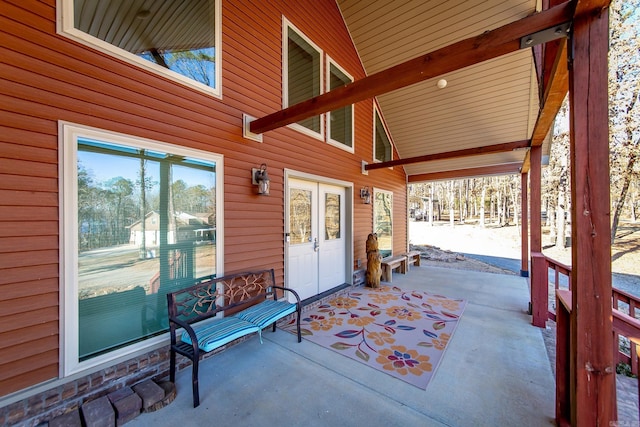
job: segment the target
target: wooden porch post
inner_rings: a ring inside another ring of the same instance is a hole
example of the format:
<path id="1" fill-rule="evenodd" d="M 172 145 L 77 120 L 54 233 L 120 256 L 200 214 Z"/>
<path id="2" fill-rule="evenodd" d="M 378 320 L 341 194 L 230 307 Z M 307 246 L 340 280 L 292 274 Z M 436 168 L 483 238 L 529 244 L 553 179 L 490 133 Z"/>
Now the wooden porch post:
<path id="1" fill-rule="evenodd" d="M 571 357 L 571 417 L 573 426 L 608 426 L 617 419 L 612 325 L 610 230 L 610 202 L 608 124 L 608 66 L 607 62 L 608 42 L 608 8 L 577 15 L 574 19 L 572 28 L 569 66 L 572 230 L 572 272 Z"/>
<path id="2" fill-rule="evenodd" d="M 522 277 L 529 277 L 529 240 L 528 207 L 528 172 L 521 173 L 521 268 L 520 273 Z"/>
<path id="3" fill-rule="evenodd" d="M 548 288 L 546 280 L 546 264 L 542 254 L 541 221 L 541 167 L 542 145 L 531 146 L 530 155 L 530 217 L 531 266 L 532 266 L 530 283 L 531 301 L 530 311 L 532 315 L 532 325 L 539 327 L 545 328 L 548 315 Z"/>
<path id="4" fill-rule="evenodd" d="M 530 153 L 530 169 L 529 173 L 530 181 L 530 234 L 531 252 L 542 252 L 541 225 L 541 167 L 542 145 L 531 146 Z"/>

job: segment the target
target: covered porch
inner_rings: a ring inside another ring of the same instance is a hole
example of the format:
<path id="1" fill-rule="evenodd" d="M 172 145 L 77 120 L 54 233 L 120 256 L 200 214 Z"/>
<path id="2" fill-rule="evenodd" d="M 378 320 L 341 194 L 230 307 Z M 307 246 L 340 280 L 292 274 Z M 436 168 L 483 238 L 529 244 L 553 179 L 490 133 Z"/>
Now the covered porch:
<path id="1" fill-rule="evenodd" d="M 531 326 L 531 318 L 527 313 L 529 291 L 527 279 L 517 276 L 423 266 L 412 268 L 408 274 L 394 274 L 393 285 L 467 300 L 468 304 L 433 379 L 423 390 L 306 340 L 299 345 L 292 335 L 281 330 L 275 333 L 265 332 L 262 346 L 256 336 L 201 363 L 201 406 L 192 408 L 190 388 L 190 369 L 182 370 L 177 377 L 177 398 L 170 406 L 160 411 L 139 416 L 131 425 L 206 425 L 214 419 L 230 425 L 270 426 L 279 425 L 407 426 L 529 425 L 534 426 L 555 425 L 555 385 L 553 373 L 543 338 L 544 330 Z"/>

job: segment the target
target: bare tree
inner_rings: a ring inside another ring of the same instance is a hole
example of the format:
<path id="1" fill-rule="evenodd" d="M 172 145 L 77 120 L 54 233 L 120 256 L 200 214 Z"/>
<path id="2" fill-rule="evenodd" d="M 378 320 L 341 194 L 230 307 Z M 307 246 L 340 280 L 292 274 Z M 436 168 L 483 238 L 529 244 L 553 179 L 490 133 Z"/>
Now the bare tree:
<path id="1" fill-rule="evenodd" d="M 610 45 L 609 62 L 610 66 L 609 81 L 610 104 L 609 102 L 610 118 L 611 176 L 618 175 L 618 179 L 612 179 L 612 203 L 614 212 L 611 229 L 611 241 L 614 242 L 619 221 L 622 214 L 632 181 L 637 178 L 637 160 L 640 148 L 639 140 L 640 136 L 637 131 L 640 126 L 640 105 L 638 101 L 640 89 L 640 44 L 637 21 L 637 11 L 640 6 L 640 0 L 630 0 L 628 1 L 614 1 L 611 5 Z"/>

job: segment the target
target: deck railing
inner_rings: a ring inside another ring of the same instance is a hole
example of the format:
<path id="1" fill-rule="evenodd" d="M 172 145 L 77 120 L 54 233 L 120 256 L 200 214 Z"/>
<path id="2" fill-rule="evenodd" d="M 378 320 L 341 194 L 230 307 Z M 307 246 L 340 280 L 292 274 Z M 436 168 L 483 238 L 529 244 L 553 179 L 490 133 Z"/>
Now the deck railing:
<path id="1" fill-rule="evenodd" d="M 539 253 L 532 253 L 532 267 L 537 283 L 536 287 L 532 286 L 532 301 L 548 299 L 547 313 L 543 314 L 544 310 L 533 308 L 534 324 L 541 323 L 540 315 L 546 323 L 547 319 L 555 321 L 557 326 L 556 345 L 556 420 L 559 425 L 570 424 L 570 393 L 569 370 L 570 328 L 572 312 L 571 284 L 571 267 L 558 262 Z M 630 364 L 632 373 L 637 376 L 639 371 L 640 361 L 638 351 L 640 347 L 640 298 L 613 287 L 612 292 L 614 351 L 616 361 Z M 640 409 L 640 380 L 638 385 L 639 405 Z"/>

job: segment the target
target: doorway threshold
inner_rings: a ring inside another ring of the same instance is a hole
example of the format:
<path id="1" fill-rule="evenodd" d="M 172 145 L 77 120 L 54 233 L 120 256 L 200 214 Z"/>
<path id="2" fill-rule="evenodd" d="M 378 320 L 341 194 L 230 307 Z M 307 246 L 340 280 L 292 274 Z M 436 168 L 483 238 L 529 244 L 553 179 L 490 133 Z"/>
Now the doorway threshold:
<path id="1" fill-rule="evenodd" d="M 303 308 L 322 300 L 347 288 L 352 287 L 350 284 L 344 283 L 333 288 L 311 297 L 305 299 L 300 302 Z"/>

